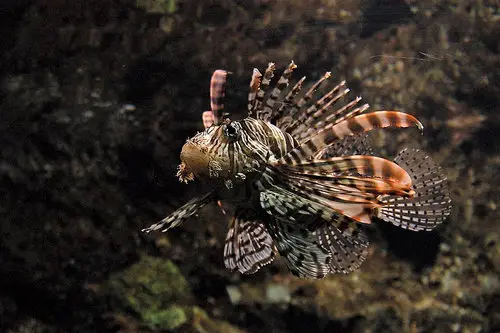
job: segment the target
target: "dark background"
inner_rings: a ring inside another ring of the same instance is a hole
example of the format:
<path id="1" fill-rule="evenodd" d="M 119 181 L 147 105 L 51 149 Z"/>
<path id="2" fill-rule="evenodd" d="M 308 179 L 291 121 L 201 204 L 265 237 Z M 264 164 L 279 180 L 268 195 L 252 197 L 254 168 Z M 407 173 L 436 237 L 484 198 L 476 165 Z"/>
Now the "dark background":
<path id="1" fill-rule="evenodd" d="M 500 32 L 499 2 L 482 0 L 369 0 L 365 1 L 179 0 L 3 0 L 0 4 L 0 326 L 1 332 L 143 332 L 171 330 L 181 332 L 492 332 L 500 331 L 500 232 L 499 215 Z M 315 281 L 293 279 L 280 259 L 251 277 L 225 271 L 221 257 L 227 222 L 215 206 L 167 234 L 144 235 L 139 230 L 169 213 L 200 190 L 195 184 L 181 185 L 174 176 L 183 140 L 202 129 L 201 113 L 209 107 L 209 80 L 213 69 L 222 68 L 232 71 L 227 104 L 236 114 L 245 112 L 247 89 L 253 67 L 263 68 L 272 60 L 281 71 L 292 58 L 299 67 L 295 79 L 307 74 L 311 81 L 329 69 L 336 80 L 347 79 L 352 90 L 376 109 L 399 110 L 416 115 L 426 127 L 424 137 L 410 131 L 376 133 L 375 141 L 387 155 L 413 139 L 441 164 L 449 179 L 454 206 L 451 220 L 432 233 L 414 233 L 380 224 L 369 229 L 372 239 L 371 256 L 358 272 Z"/>

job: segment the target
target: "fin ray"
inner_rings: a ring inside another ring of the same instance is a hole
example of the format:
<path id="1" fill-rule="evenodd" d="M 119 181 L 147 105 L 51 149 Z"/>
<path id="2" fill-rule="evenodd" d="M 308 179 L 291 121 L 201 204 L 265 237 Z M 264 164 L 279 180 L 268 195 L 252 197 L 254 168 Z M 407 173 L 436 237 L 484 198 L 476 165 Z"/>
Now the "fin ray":
<path id="1" fill-rule="evenodd" d="M 251 274 L 256 272 L 262 267 L 273 261 L 274 257 L 274 248 L 273 241 L 264 223 L 255 217 L 255 213 L 247 211 L 237 211 L 231 222 L 225 242 L 224 251 L 224 261 L 226 268 L 233 270 L 237 270 L 241 273 L 246 274 Z"/>
<path id="2" fill-rule="evenodd" d="M 165 232 L 170 229 L 179 225 L 190 217 L 197 213 L 197 211 L 213 200 L 212 196 L 213 192 L 209 192 L 204 195 L 196 197 L 192 199 L 182 206 L 157 223 L 154 224 L 147 228 L 142 229 L 142 231 L 147 233 L 158 230 L 163 229 L 160 231 Z"/>
<path id="3" fill-rule="evenodd" d="M 442 174 L 440 169 L 432 160 L 432 159 L 419 149 L 405 149 L 398 154 L 394 161 L 407 170 L 413 182 L 412 187 L 416 194 L 413 198 L 404 198 L 395 196 L 391 196 L 380 198 L 386 205 L 378 210 L 378 217 L 399 227 L 416 231 L 424 230 L 426 231 L 431 230 L 444 221 L 451 214 L 451 200 L 449 196 L 446 179 Z"/>
<path id="4" fill-rule="evenodd" d="M 404 128 L 414 126 L 422 130 L 423 126 L 415 117 L 401 112 L 393 111 L 378 111 L 370 113 L 359 115 L 334 125 L 329 125 L 302 143 L 280 159 L 280 163 L 291 164 L 298 164 L 307 160 L 329 145 L 350 135 L 360 134 L 371 130 L 375 128 L 398 127 Z"/>

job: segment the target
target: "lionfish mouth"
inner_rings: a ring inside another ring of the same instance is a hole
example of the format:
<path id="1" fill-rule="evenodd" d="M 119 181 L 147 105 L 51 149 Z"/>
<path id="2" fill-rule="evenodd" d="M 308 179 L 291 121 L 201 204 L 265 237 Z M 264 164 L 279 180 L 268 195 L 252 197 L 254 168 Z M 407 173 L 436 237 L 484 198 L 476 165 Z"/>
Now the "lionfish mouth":
<path id="1" fill-rule="evenodd" d="M 209 160 L 207 154 L 203 153 L 197 145 L 191 141 L 189 141 L 184 144 L 180 155 L 181 163 L 178 168 L 177 176 L 178 176 L 180 181 L 186 183 L 190 181 L 194 180 L 195 177 L 200 178 L 204 178 L 209 176 Z"/>

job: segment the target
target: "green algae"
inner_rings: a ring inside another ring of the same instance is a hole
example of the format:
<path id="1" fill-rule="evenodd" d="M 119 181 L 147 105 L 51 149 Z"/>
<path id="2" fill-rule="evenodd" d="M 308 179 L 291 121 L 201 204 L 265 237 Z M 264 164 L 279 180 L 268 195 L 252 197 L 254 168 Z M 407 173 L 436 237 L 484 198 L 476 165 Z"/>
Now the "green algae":
<path id="1" fill-rule="evenodd" d="M 147 327 L 149 331 L 171 331 L 217 333 L 241 333 L 242 331 L 227 322 L 211 318 L 203 309 L 190 305 L 193 298 L 187 282 L 175 264 L 167 259 L 148 256 L 143 256 L 141 260 L 121 272 L 113 274 L 108 281 L 108 291 L 112 297 L 118 301 L 123 312 L 132 310 L 136 316 L 135 320 L 138 326 Z"/>
<path id="2" fill-rule="evenodd" d="M 145 325 L 153 329 L 172 329 L 180 326 L 187 321 L 187 317 L 182 307 L 173 304 L 184 303 L 191 298 L 191 293 L 187 282 L 180 272 L 177 266 L 169 260 L 147 256 L 143 256 L 141 260 L 124 271 L 113 275 L 109 281 L 109 289 L 112 294 L 120 300 L 125 308 L 133 310 L 142 320 Z"/>
<path id="3" fill-rule="evenodd" d="M 176 329 L 180 327 L 186 323 L 189 320 L 183 307 L 178 306 L 174 305 L 164 310 L 146 311 L 143 314 L 143 319 L 147 322 L 149 327 L 153 329 L 166 329 L 171 330 Z"/>
<path id="4" fill-rule="evenodd" d="M 148 13 L 163 14 L 172 14 L 176 12 L 177 8 L 177 0 L 136 0 L 136 6 L 143 9 Z"/>

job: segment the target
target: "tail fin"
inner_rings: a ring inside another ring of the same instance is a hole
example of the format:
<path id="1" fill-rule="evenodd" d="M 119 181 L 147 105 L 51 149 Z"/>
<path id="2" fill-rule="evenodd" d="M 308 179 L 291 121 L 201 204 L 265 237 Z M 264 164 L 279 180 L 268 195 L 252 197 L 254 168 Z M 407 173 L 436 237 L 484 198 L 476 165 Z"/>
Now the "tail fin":
<path id="1" fill-rule="evenodd" d="M 417 149 L 405 149 L 398 154 L 394 161 L 407 171 L 411 178 L 413 183 L 412 188 L 416 193 L 413 198 L 406 198 L 394 196 L 387 196 L 380 199 L 387 204 L 378 210 L 378 217 L 397 226 L 414 231 L 431 230 L 444 221 L 450 215 L 451 207 L 451 200 L 449 196 L 446 179 L 442 174 L 439 167 L 423 152 Z"/>

